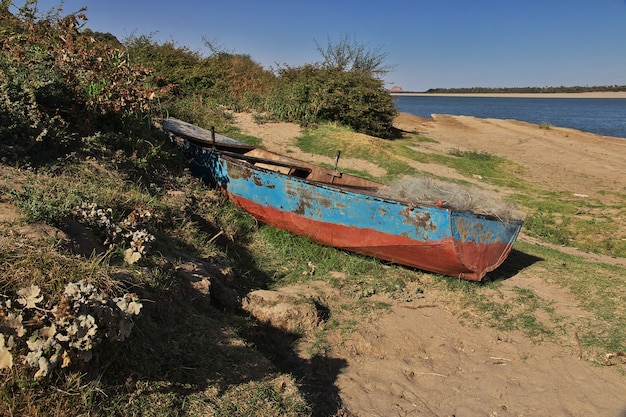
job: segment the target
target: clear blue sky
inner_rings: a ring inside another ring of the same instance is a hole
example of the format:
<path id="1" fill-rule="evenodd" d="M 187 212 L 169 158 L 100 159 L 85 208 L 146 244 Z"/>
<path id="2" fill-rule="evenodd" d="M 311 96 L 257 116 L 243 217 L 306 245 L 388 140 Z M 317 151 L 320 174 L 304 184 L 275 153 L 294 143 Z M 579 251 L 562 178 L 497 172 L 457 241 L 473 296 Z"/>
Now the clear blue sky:
<path id="1" fill-rule="evenodd" d="M 188 1 L 138 0 L 65 0 L 64 12 L 72 12 L 87 6 L 88 27 L 95 31 L 109 32 L 122 40 L 130 35 L 154 34 L 153 39 L 160 41 L 172 40 L 195 51 L 209 53 L 202 42 L 205 38 L 231 52 L 248 55 L 267 68 L 282 64 L 295 66 L 322 60 L 314 42 L 326 47 L 329 38 L 336 42 L 346 35 L 364 45 L 387 54 L 386 64 L 393 69 L 384 79 L 388 88 L 397 85 L 408 91 L 422 91 L 430 88 L 475 87 L 503 87 L 597 85 L 626 85 L 626 0 L 387 0 L 379 1 L 357 0 L 192 0 Z M 39 0 L 40 9 L 45 10 L 59 1 Z"/>

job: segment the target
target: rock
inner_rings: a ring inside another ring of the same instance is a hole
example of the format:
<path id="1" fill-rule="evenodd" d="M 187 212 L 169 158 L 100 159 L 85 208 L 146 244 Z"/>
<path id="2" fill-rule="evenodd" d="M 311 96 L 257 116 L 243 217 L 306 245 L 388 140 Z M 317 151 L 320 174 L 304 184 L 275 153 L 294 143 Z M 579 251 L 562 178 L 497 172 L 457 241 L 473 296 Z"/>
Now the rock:
<path id="1" fill-rule="evenodd" d="M 236 291 L 226 285 L 218 278 L 209 272 L 210 268 L 206 266 L 201 262 L 187 262 L 177 267 L 178 274 L 183 277 L 196 294 L 195 298 L 209 302 L 212 300 L 231 310 L 237 308 L 240 302 Z"/>
<path id="2" fill-rule="evenodd" d="M 310 332 L 315 330 L 323 320 L 320 316 L 320 312 L 315 302 L 311 297 L 294 293 L 288 294 L 279 291 L 261 290 L 257 290 L 249 293 L 242 302 L 242 308 L 263 323 L 287 332 Z"/>

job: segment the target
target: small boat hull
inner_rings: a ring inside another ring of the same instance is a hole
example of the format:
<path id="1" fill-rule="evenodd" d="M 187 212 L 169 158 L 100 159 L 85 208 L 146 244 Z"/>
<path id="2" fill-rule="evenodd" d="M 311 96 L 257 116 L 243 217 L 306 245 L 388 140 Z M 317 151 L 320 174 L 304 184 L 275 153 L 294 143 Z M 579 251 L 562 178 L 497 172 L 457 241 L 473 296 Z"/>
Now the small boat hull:
<path id="1" fill-rule="evenodd" d="M 499 219 L 472 213 L 455 211 L 444 207 L 418 206 L 378 196 L 375 191 L 376 183 L 321 168 L 322 172 L 316 171 L 316 166 L 263 150 L 264 164 L 240 158 L 204 145 L 192 142 L 186 144 L 191 157 L 191 171 L 223 190 L 230 199 L 262 222 L 311 239 L 319 243 L 362 254 L 399 264 L 468 280 L 479 281 L 489 272 L 497 268 L 508 256 L 521 228 L 522 221 L 503 222 Z M 297 164 L 304 178 L 288 174 L 282 169 L 272 169 L 267 163 L 271 158 Z M 330 179 L 321 181 L 325 174 Z"/>

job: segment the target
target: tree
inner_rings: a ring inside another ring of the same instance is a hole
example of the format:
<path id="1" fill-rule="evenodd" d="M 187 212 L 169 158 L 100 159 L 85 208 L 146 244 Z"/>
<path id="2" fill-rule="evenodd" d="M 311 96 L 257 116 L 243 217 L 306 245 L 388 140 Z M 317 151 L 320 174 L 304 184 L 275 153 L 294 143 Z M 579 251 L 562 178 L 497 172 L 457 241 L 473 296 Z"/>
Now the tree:
<path id="1" fill-rule="evenodd" d="M 324 59 L 321 64 L 323 68 L 351 72 L 359 72 L 373 77 L 380 78 L 389 72 L 391 68 L 384 64 L 387 57 L 386 52 L 381 52 L 381 48 L 371 49 L 366 45 L 359 43 L 348 35 L 344 35 L 338 43 L 334 43 L 329 37 L 326 48 L 322 48 L 319 43 L 315 41 L 317 49 Z"/>

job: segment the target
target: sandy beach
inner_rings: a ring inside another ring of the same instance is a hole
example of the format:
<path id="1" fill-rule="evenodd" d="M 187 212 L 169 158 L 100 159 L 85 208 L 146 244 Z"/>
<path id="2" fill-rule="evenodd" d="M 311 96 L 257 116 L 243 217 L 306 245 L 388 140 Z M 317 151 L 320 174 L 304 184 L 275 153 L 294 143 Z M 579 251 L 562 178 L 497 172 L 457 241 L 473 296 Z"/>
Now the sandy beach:
<path id="1" fill-rule="evenodd" d="M 573 335 L 560 343 L 548 342 L 535 344 L 522 334 L 465 325 L 448 307 L 450 301 L 431 291 L 409 304 L 401 301 L 393 302 L 391 312 L 373 322 L 360 323 L 359 330 L 348 335 L 339 335 L 330 355 L 347 363 L 333 383 L 345 408 L 342 416 L 536 416 L 626 416 L 626 380 L 623 367 L 602 367 L 581 359 L 580 348 Z M 613 192 L 626 194 L 626 140 L 561 128 L 542 129 L 537 125 L 509 120 L 479 119 L 474 117 L 435 115 L 430 119 L 401 113 L 395 120 L 395 126 L 403 131 L 420 133 L 437 141 L 420 145 L 420 151 L 444 153 L 451 149 L 483 151 L 506 158 L 519 165 L 519 176 L 549 189 L 579 195 L 592 196 L 608 203 Z M 505 295 L 518 285 L 529 289 L 552 303 L 558 314 L 584 317 L 586 313 L 565 289 L 548 283 L 542 276 L 542 267 L 532 265 L 502 283 L 500 290 Z M 235 120 L 242 132 L 259 137 L 267 149 L 282 152 L 288 151 L 293 157 L 318 162 L 325 158 L 303 153 L 293 145 L 295 137 L 301 134 L 300 126 L 284 123 L 255 124 L 250 114 L 235 114 Z M 420 170 L 453 178 L 459 174 L 439 165 L 417 164 Z M 355 168 L 367 168 L 369 163 L 347 156 L 343 163 Z M 626 259 L 613 259 L 615 264 L 626 266 Z M 589 255 L 589 262 L 607 260 Z M 337 297 L 330 288 L 328 298 Z M 314 291 L 325 291 L 321 285 Z M 624 224 L 615 226 L 623 231 Z M 626 97 L 626 93 L 612 96 Z"/>
<path id="2" fill-rule="evenodd" d="M 491 97 L 514 98 L 626 98 L 626 92 L 595 92 L 573 93 L 476 93 L 458 94 L 436 93 L 423 93 L 404 92 L 400 93 L 391 93 L 391 95 L 402 96 L 439 96 L 462 97 Z"/>

